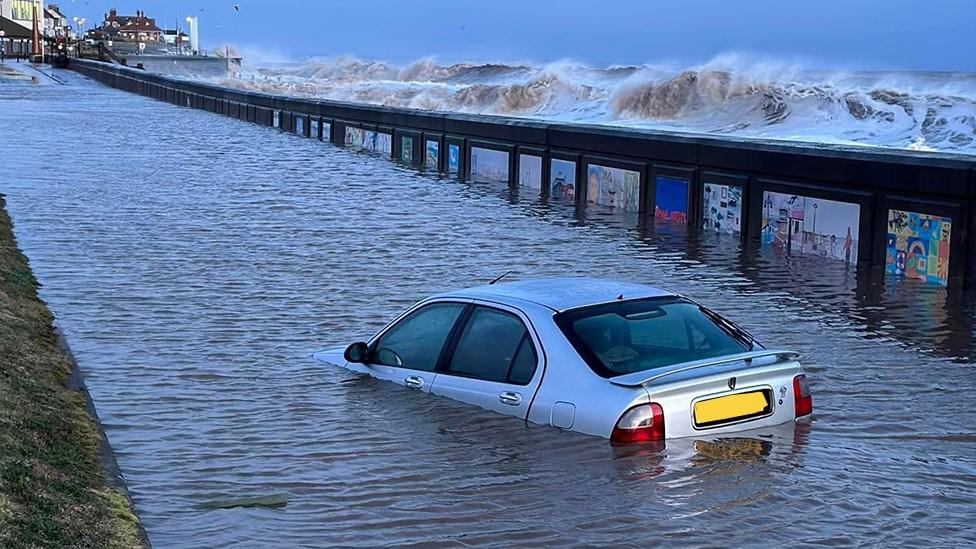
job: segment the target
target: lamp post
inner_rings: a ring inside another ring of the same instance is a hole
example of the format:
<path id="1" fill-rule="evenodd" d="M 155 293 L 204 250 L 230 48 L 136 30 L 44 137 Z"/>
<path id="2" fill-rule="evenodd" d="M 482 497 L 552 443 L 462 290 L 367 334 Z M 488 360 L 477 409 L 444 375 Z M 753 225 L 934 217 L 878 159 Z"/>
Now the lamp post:
<path id="1" fill-rule="evenodd" d="M 815 252 L 819 251 L 818 241 L 819 239 L 816 229 L 816 224 L 818 204 L 814 201 L 813 206 L 813 248 Z"/>

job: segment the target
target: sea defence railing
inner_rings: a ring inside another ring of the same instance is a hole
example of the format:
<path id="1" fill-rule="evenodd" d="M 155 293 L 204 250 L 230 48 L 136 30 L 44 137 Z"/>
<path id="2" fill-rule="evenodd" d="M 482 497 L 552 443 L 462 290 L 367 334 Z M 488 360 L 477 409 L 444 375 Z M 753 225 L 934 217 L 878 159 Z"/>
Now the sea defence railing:
<path id="1" fill-rule="evenodd" d="M 437 112 L 274 95 L 179 79 L 89 60 L 72 60 L 71 68 L 106 85 L 186 107 L 201 109 L 340 145 L 377 151 L 392 159 L 433 169 L 462 179 L 500 181 L 552 200 L 632 211 L 645 223 L 686 223 L 695 230 L 724 232 L 748 245 L 770 246 L 786 253 L 874 267 L 876 271 L 958 289 L 976 284 L 976 239 L 970 234 L 976 225 L 976 156 L 697 135 L 599 125 L 548 122 L 498 116 Z"/>

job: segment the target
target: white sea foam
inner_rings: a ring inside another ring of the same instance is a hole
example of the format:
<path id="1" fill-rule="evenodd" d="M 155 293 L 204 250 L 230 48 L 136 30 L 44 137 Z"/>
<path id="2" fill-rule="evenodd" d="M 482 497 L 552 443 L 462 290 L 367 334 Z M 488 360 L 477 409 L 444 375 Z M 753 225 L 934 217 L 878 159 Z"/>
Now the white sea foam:
<path id="1" fill-rule="evenodd" d="M 506 115 L 559 121 L 609 124 L 681 131 L 803 141 L 867 145 L 916 150 L 952 151 L 976 155 L 976 73 L 960 73 L 808 71 L 801 64 L 759 60 L 739 55 L 723 55 L 699 66 L 683 67 L 661 65 L 594 67 L 566 60 L 548 64 L 443 64 L 429 57 L 404 66 L 352 57 L 314 58 L 300 63 L 286 62 L 267 55 L 249 60 L 242 74 L 218 82 L 233 87 L 302 96 L 433 110 Z"/>

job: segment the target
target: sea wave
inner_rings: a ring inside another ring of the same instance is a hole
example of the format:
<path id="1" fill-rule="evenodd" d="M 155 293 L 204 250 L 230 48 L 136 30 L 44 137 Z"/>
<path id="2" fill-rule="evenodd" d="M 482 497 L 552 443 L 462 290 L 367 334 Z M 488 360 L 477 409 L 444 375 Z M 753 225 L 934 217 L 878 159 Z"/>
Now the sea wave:
<path id="1" fill-rule="evenodd" d="M 558 121 L 608 124 L 713 134 L 953 152 L 976 154 L 976 73 L 870 72 L 836 72 L 810 71 L 798 66 L 725 56 L 695 67 L 637 66 L 596 67 L 570 62 L 546 64 L 464 63 L 443 64 L 430 57 L 403 66 L 351 57 L 315 58 L 300 62 L 261 62 L 217 83 L 237 88 L 308 97 L 431 110 L 516 116 Z"/>

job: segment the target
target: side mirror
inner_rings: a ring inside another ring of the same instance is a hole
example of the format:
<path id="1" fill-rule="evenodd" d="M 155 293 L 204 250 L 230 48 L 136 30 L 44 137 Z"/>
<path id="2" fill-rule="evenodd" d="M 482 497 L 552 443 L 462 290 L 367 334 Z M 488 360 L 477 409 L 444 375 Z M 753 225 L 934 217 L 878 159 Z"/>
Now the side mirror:
<path id="1" fill-rule="evenodd" d="M 344 353 L 344 358 L 347 362 L 364 364 L 367 362 L 369 351 L 367 344 L 363 342 L 357 342 L 350 345 L 347 348 Z"/>

